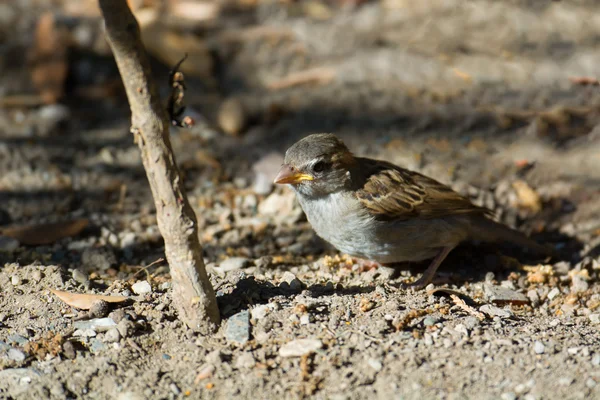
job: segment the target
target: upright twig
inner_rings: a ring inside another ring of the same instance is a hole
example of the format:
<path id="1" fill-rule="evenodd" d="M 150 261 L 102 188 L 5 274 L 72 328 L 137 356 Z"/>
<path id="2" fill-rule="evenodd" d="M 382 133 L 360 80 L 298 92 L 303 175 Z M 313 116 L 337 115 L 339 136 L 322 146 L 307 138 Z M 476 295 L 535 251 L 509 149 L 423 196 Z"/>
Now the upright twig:
<path id="1" fill-rule="evenodd" d="M 220 322 L 220 317 L 215 294 L 207 275 L 202 256 L 202 248 L 198 238 L 196 217 L 188 201 L 171 146 L 169 136 L 169 120 L 151 76 L 149 61 L 140 37 L 139 27 L 125 0 L 98 0 L 104 17 L 107 36 L 116 60 L 126 91 L 132 114 L 132 131 L 134 139 L 140 148 L 144 167 L 148 178 L 156 206 L 158 227 L 164 239 L 166 257 L 169 264 L 173 283 L 173 302 L 177 309 L 180 317 L 188 326 L 205 334 L 214 331 Z"/>

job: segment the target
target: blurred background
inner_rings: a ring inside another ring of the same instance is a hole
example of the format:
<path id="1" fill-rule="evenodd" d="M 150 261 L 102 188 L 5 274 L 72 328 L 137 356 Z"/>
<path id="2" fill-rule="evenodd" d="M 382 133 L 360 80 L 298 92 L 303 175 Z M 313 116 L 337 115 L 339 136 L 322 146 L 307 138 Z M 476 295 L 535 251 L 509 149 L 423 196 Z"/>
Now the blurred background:
<path id="1" fill-rule="evenodd" d="M 355 153 L 379 157 L 428 174 L 495 210 L 502 221 L 535 233 L 553 232 L 561 247 L 570 245 L 564 236 L 577 237 L 586 252 L 598 247 L 600 228 L 600 135 L 599 131 L 600 17 L 594 0 L 567 1 L 355 0 L 279 0 L 165 1 L 135 0 L 128 2 L 137 17 L 163 99 L 167 102 L 169 70 L 186 54 L 190 55 L 181 68 L 186 77 L 186 113 L 196 121 L 191 129 L 172 128 L 173 147 L 200 220 L 208 256 L 239 254 L 251 257 L 287 251 L 320 253 L 321 247 L 289 249 L 300 232 L 312 238 L 288 192 L 271 187 L 286 147 L 307 134 L 324 131 L 338 133 Z M 90 218 L 98 232 L 85 245 L 110 244 L 132 259 L 138 246 L 161 242 L 155 227 L 153 205 L 137 149 L 129 132 L 129 111 L 120 78 L 103 33 L 103 24 L 96 0 L 22 0 L 0 2 L 0 225 L 77 217 Z M 287 220 L 291 239 L 264 242 L 260 239 L 279 232 Z M 56 248 L 51 257 L 66 256 Z"/>

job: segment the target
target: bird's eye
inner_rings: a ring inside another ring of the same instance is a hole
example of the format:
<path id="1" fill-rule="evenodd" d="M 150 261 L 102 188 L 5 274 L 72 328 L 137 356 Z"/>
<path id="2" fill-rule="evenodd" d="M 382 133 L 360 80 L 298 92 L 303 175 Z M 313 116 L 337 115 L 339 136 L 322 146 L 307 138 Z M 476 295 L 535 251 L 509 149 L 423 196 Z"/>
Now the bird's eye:
<path id="1" fill-rule="evenodd" d="M 319 172 L 323 172 L 326 168 L 327 167 L 327 163 L 323 161 L 318 161 L 320 162 L 315 163 L 312 168 L 314 172 L 319 173 Z"/>

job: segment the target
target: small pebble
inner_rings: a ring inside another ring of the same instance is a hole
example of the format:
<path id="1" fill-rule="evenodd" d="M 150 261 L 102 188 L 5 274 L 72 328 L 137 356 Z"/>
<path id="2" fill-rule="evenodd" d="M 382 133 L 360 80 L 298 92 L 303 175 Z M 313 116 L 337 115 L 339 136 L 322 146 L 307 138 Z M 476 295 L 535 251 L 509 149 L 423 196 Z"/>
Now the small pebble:
<path id="1" fill-rule="evenodd" d="M 320 340 L 312 339 L 298 339 L 287 343 L 280 348 L 279 353 L 280 357 L 300 357 L 306 354 L 309 354 L 316 351 L 316 350 L 321 349 L 323 344 Z"/>
<path id="2" fill-rule="evenodd" d="M 227 341 L 243 345 L 250 339 L 250 317 L 249 312 L 245 310 L 234 315 L 228 319 L 225 334 Z"/>
<path id="3" fill-rule="evenodd" d="M 513 392 L 506 392 L 502 394 L 501 397 L 502 400 L 515 400 L 517 399 L 517 395 Z"/>
<path id="4" fill-rule="evenodd" d="M 7 355 L 10 360 L 17 362 L 21 362 L 25 360 L 26 356 L 21 350 L 13 348 L 12 348 L 8 350 Z"/>
<path id="5" fill-rule="evenodd" d="M 150 284 L 148 281 L 144 280 L 145 281 L 138 281 L 131 286 L 132 291 L 136 294 L 139 295 L 147 294 L 152 292 L 152 289 Z"/>
<path id="6" fill-rule="evenodd" d="M 484 304 L 478 309 L 482 312 L 492 317 L 509 318 L 513 316 L 512 312 L 511 311 L 507 309 L 503 309 L 490 304 Z"/>
<path id="7" fill-rule="evenodd" d="M 115 343 L 120 341 L 121 337 L 121 336 L 118 329 L 116 328 L 112 328 L 105 333 L 104 337 L 104 341 L 110 343 Z"/>
<path id="8" fill-rule="evenodd" d="M 383 369 L 383 365 L 381 361 L 376 359 L 371 358 L 367 360 L 368 365 L 372 368 L 377 372 L 381 371 Z"/>
<path id="9" fill-rule="evenodd" d="M 268 305 L 259 305 L 253 308 L 252 307 L 251 314 L 252 318 L 256 320 L 259 320 L 263 318 L 269 313 L 269 309 L 270 309 Z"/>
<path id="10" fill-rule="evenodd" d="M 543 343 L 539 341 L 535 341 L 534 344 L 534 352 L 537 354 L 543 354 L 545 351 L 545 347 Z"/>
<path id="11" fill-rule="evenodd" d="M 590 378 L 589 377 L 586 381 L 586 386 L 591 389 L 593 389 L 597 384 L 597 383 L 594 379 Z"/>
<path id="12" fill-rule="evenodd" d="M 441 320 L 437 317 L 429 316 L 430 317 L 426 317 L 423 321 L 424 326 L 432 326 L 439 322 Z"/>
<path id="13" fill-rule="evenodd" d="M 182 392 L 181 391 L 179 388 L 175 383 L 171 383 L 169 386 L 170 390 L 176 395 L 178 395 Z"/>
<path id="14" fill-rule="evenodd" d="M 127 319 L 122 319 L 117 325 L 117 329 L 120 333 L 121 337 L 126 338 L 130 336 L 134 333 L 136 329 L 135 324 L 131 321 Z"/>
<path id="15" fill-rule="evenodd" d="M 300 324 L 302 325 L 306 325 L 310 324 L 310 315 L 308 314 L 303 314 L 300 318 Z"/>
<path id="16" fill-rule="evenodd" d="M 84 321 L 75 321 L 73 325 L 74 328 L 82 331 L 91 330 L 95 332 L 105 332 L 117 326 L 114 320 L 110 318 L 98 318 Z"/>
<path id="17" fill-rule="evenodd" d="M 560 290 L 559 289 L 555 287 L 548 293 L 547 297 L 549 300 L 553 300 L 554 298 L 560 294 Z"/>
<path id="18" fill-rule="evenodd" d="M 593 313 L 588 316 L 588 317 L 591 323 L 596 324 L 600 323 L 600 314 L 596 313 Z"/>
<path id="19" fill-rule="evenodd" d="M 20 286 L 22 282 L 21 278 L 17 275 L 13 275 L 11 278 L 11 284 L 14 286 Z"/>
<path id="20" fill-rule="evenodd" d="M 223 261 L 219 266 L 219 270 L 226 272 L 233 271 L 245 268 L 250 264 L 250 260 L 248 258 L 240 257 L 232 257 Z"/>
<path id="21" fill-rule="evenodd" d="M 110 310 L 110 306 L 109 303 L 103 300 L 100 299 L 93 302 L 88 314 L 91 318 L 101 318 L 106 317 Z"/>
<path id="22" fill-rule="evenodd" d="M 88 275 L 84 273 L 80 270 L 75 268 L 72 272 L 72 276 L 74 280 L 78 283 L 85 285 L 89 285 L 89 280 Z"/>
<path id="23" fill-rule="evenodd" d="M 31 274 L 31 280 L 36 283 L 40 282 L 42 280 L 43 276 L 43 275 L 41 271 L 36 269 L 37 270 L 33 270 Z"/>

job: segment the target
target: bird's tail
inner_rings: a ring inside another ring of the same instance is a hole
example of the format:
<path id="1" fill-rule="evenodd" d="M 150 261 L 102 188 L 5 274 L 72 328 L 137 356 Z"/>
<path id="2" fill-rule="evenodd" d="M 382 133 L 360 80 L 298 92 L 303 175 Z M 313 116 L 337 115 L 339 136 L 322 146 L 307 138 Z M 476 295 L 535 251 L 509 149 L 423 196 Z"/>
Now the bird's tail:
<path id="1" fill-rule="evenodd" d="M 557 253 L 552 247 L 538 243 L 524 234 L 507 226 L 485 217 L 472 220 L 471 229 L 471 239 L 488 242 L 508 242 L 529 249 L 538 254 L 548 256 L 557 257 Z"/>

